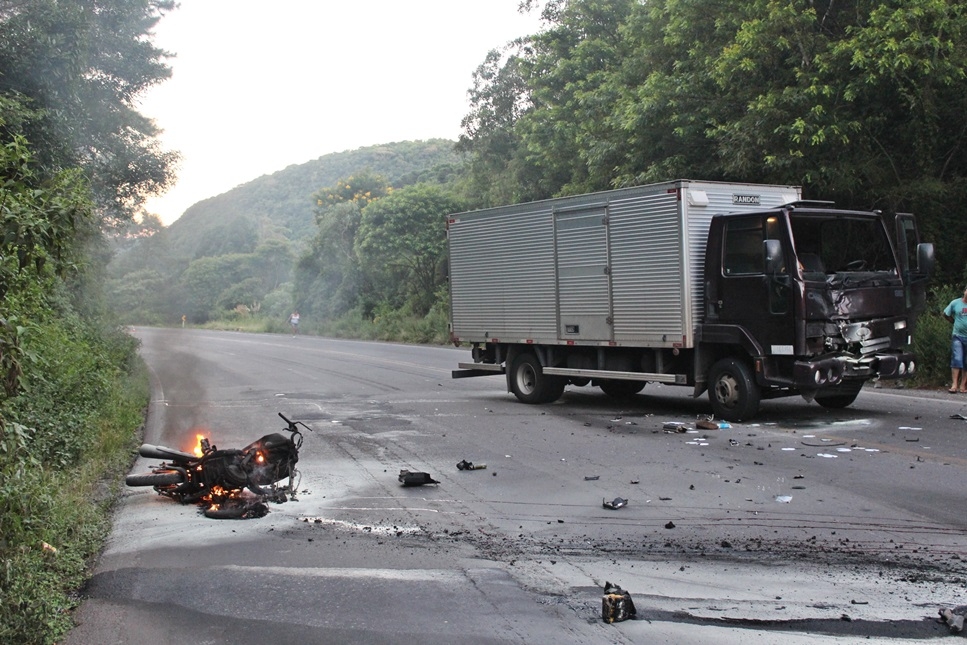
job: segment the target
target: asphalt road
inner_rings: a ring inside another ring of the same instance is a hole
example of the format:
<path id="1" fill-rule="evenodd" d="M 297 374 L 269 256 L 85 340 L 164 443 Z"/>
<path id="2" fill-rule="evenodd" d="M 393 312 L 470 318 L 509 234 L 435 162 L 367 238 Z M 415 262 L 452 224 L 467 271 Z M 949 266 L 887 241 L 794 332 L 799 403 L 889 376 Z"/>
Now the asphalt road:
<path id="1" fill-rule="evenodd" d="M 126 489 L 118 505 L 113 530 L 66 644 L 170 642 L 201 643 L 747 643 L 905 642 L 944 637 L 949 631 L 937 621 L 937 609 L 967 604 L 967 519 L 964 512 L 967 433 L 967 397 L 886 387 L 865 390 L 851 408 L 832 412 L 798 398 L 766 401 L 756 420 L 719 430 L 695 430 L 696 419 L 711 412 L 706 398 L 692 399 L 686 389 L 653 385 L 628 401 L 611 400 L 595 388 L 571 388 L 552 406 L 525 406 L 506 393 L 502 377 L 450 380 L 456 362 L 469 360 L 469 350 L 299 337 L 174 329 L 137 329 L 154 384 L 144 441 L 188 449 L 201 432 L 220 447 L 239 447 L 281 426 L 277 412 L 311 425 L 301 452 L 299 496 L 256 520 L 211 520 L 148 489 Z M 602 588 L 608 580 L 630 592 L 640 619 L 607 625 L 601 619 Z M 402 488 L 396 476 L 403 468 L 430 473 L 440 485 Z M 460 471 L 460 460 L 487 464 L 486 470 Z M 145 472 L 156 460 L 139 458 L 132 471 Z M 615 511 L 601 504 L 619 497 L 629 502 Z M 685 431 L 667 430 L 667 422 L 682 423 Z"/>

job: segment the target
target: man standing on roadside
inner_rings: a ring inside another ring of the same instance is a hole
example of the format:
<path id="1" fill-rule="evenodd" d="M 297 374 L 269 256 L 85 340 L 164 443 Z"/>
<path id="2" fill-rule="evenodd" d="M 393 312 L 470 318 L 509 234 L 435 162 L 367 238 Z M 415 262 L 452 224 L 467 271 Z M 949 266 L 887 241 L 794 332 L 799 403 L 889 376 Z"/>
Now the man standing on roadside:
<path id="1" fill-rule="evenodd" d="M 298 311 L 294 311 L 290 316 L 288 321 L 291 327 L 293 337 L 299 333 L 299 326 L 300 316 Z"/>
<path id="2" fill-rule="evenodd" d="M 967 287 L 963 296 L 950 302 L 943 312 L 944 318 L 953 323 L 951 347 L 951 366 L 952 382 L 949 393 L 967 393 L 967 370 L 964 365 L 965 355 L 965 348 L 967 348 Z"/>

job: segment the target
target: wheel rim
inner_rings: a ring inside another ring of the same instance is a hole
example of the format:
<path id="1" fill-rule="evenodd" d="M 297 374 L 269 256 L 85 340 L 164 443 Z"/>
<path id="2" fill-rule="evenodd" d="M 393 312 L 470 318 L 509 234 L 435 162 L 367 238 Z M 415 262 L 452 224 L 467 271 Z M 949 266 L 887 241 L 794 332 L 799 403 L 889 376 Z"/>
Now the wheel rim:
<path id="1" fill-rule="evenodd" d="M 517 374 L 517 381 L 519 390 L 526 395 L 533 394 L 536 388 L 536 382 L 537 378 L 535 369 L 530 364 L 524 364 L 519 367 Z"/>
<path id="2" fill-rule="evenodd" d="M 723 374 L 718 379 L 715 385 L 715 395 L 718 402 L 723 406 L 727 408 L 733 408 L 739 400 L 739 392 L 738 381 L 731 374 Z"/>

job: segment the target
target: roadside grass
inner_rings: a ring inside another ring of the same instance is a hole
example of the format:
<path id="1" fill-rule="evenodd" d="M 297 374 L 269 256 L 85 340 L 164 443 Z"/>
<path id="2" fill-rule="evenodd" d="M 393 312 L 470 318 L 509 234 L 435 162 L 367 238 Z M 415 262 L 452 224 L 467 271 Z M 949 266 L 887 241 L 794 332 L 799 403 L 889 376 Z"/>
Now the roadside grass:
<path id="1" fill-rule="evenodd" d="M 371 316 L 364 315 L 361 309 L 356 308 L 338 317 L 324 320 L 314 320 L 303 314 L 298 333 L 336 338 L 407 343 L 444 345 L 449 342 L 448 325 L 448 311 L 445 303 L 438 303 L 425 315 L 420 315 L 407 308 L 400 309 L 380 308 Z M 233 314 L 198 326 L 197 328 L 258 333 L 291 334 L 290 326 L 284 321 L 257 314 L 240 316 Z"/>
<path id="2" fill-rule="evenodd" d="M 24 404 L 7 406 L 3 411 L 0 442 L 0 612 L 0 643 L 56 644 L 72 626 L 71 610 L 80 603 L 79 591 L 89 575 L 93 559 L 101 549 L 110 528 L 110 514 L 137 445 L 149 394 L 147 371 L 137 354 L 135 339 L 117 334 L 102 344 L 89 338 L 70 338 L 66 346 L 52 346 L 43 341 L 62 338 L 59 333 L 45 334 L 30 348 L 49 369 L 40 383 L 34 383 L 33 395 L 59 397 L 53 400 L 66 411 L 84 410 L 81 414 L 64 413 L 53 426 L 36 422 L 38 415 L 48 416 L 45 409 Z M 76 387 L 75 377 L 95 381 L 94 390 Z M 56 361 L 49 352 L 61 353 Z M 60 437 L 43 436 L 52 432 Z"/>

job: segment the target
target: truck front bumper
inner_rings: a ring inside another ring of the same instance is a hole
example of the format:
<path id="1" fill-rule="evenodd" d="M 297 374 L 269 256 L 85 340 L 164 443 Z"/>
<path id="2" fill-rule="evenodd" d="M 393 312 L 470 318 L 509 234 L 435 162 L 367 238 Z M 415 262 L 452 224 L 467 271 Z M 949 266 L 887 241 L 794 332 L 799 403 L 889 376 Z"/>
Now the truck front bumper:
<path id="1" fill-rule="evenodd" d="M 859 357 L 848 355 L 841 355 L 821 357 L 812 360 L 798 361 L 794 363 L 794 380 L 799 389 L 815 389 L 837 384 L 845 380 L 878 378 L 887 379 L 895 379 L 908 378 L 914 374 L 916 367 L 914 354 L 908 352 L 883 352 Z"/>

